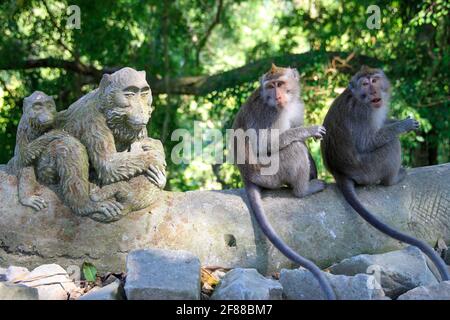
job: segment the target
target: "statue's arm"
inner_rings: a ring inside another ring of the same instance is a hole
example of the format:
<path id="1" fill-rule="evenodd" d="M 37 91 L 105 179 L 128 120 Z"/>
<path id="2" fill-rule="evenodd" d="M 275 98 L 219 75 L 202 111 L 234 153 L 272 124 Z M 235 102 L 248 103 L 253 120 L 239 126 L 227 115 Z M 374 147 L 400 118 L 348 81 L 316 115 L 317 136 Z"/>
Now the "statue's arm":
<path id="1" fill-rule="evenodd" d="M 47 207 L 47 203 L 41 196 L 35 195 L 38 184 L 35 174 L 35 170 L 33 166 L 19 168 L 18 173 L 18 194 L 19 202 L 23 205 L 30 207 L 37 211 Z"/>
<path id="2" fill-rule="evenodd" d="M 115 145 L 114 138 L 110 130 L 105 125 L 99 124 L 94 126 L 89 126 L 92 132 L 85 130 L 81 140 L 86 147 L 89 155 L 90 160 L 97 174 L 100 183 L 104 185 L 124 180 L 128 180 L 132 177 L 145 172 L 151 165 L 157 161 L 157 156 L 153 151 L 129 152 L 117 152 Z"/>
<path id="3" fill-rule="evenodd" d="M 40 156 L 42 152 L 47 147 L 49 143 L 57 139 L 62 138 L 69 134 L 61 130 L 53 130 L 48 132 L 28 143 L 20 147 L 20 166 L 23 167 L 29 166 Z"/>

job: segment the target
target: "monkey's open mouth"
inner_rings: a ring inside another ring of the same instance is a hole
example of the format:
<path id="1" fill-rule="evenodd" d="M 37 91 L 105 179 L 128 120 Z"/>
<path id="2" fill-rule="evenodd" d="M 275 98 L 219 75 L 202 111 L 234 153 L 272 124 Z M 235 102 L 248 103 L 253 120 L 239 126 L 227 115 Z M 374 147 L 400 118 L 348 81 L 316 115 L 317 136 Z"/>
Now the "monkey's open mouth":
<path id="1" fill-rule="evenodd" d="M 375 98 L 371 100 L 371 104 L 375 107 L 377 107 L 377 108 L 381 106 L 381 98 Z"/>

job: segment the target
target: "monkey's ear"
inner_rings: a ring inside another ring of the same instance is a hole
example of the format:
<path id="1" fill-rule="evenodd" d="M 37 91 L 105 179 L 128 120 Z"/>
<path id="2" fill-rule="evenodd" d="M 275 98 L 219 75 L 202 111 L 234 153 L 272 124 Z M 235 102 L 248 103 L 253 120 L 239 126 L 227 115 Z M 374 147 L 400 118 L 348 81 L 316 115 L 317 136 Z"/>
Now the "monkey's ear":
<path id="1" fill-rule="evenodd" d="M 271 66 L 270 73 L 272 74 L 276 72 L 278 68 L 273 62 Z"/>
<path id="2" fill-rule="evenodd" d="M 105 90 L 112 82 L 112 76 L 109 74 L 104 74 L 101 79 L 99 87 L 100 91 L 105 91 Z"/>

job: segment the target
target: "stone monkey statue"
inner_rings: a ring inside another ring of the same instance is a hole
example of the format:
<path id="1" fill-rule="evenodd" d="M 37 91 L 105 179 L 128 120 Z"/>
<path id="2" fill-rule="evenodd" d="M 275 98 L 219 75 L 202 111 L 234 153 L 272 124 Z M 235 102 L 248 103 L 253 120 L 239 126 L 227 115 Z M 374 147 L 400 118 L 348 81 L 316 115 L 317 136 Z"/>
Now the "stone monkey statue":
<path id="1" fill-rule="evenodd" d="M 23 113 L 18 126 L 14 156 L 8 163 L 8 167 L 9 171 L 17 176 L 18 180 L 18 192 L 19 202 L 23 205 L 28 206 L 38 211 L 46 207 L 47 205 L 46 201 L 37 194 L 38 185 L 33 164 L 50 142 L 57 139 L 68 135 L 59 130 L 55 130 L 48 132 L 53 128 L 56 111 L 56 107 L 53 98 L 40 91 L 36 91 L 23 100 Z"/>
<path id="2" fill-rule="evenodd" d="M 23 107 L 23 114 L 19 123 L 16 138 L 15 156 L 8 162 L 9 171 L 17 175 L 18 179 L 18 192 L 19 202 L 36 210 L 41 210 L 47 206 L 46 201 L 36 193 L 38 185 L 36 177 L 35 165 L 41 165 L 38 169 L 45 169 L 38 173 L 39 181 L 57 186 L 58 191 L 64 202 L 77 213 L 82 215 L 95 213 L 108 216 L 111 212 L 120 214 L 120 204 L 104 199 L 100 201 L 93 201 L 89 199 L 89 186 L 87 172 L 80 170 L 77 161 L 82 161 L 86 156 L 86 152 L 83 146 L 67 133 L 62 130 L 53 129 L 56 112 L 56 108 L 53 98 L 40 91 L 36 91 L 24 100 Z M 42 167 L 42 163 L 51 156 L 62 155 L 67 156 L 69 150 L 80 156 L 67 160 L 75 164 L 72 170 L 64 170 L 62 163 L 65 157 L 60 157 L 58 164 L 54 162 L 55 168 Z M 63 187 L 60 182 L 65 181 L 64 176 L 70 171 L 75 175 Z M 79 202 L 74 206 L 72 198 L 77 198 L 77 192 L 80 193 Z M 61 153 L 49 153 L 49 148 L 57 148 Z"/>
<path id="3" fill-rule="evenodd" d="M 88 171 L 90 162 L 95 178 L 95 182 L 102 187 L 100 195 L 94 192 L 92 199 L 99 200 L 113 194 L 121 204 L 121 213 L 117 215 L 110 215 L 94 214 L 94 219 L 106 222 L 119 219 L 122 215 L 128 212 L 145 208 L 155 202 L 155 192 L 163 188 L 166 182 L 165 173 L 166 162 L 162 145 L 159 141 L 148 137 L 146 126 L 150 118 L 152 97 L 150 88 L 146 80 L 146 76 L 144 70 L 139 72 L 131 68 L 123 68 L 110 75 L 105 74 L 101 80 L 99 88 L 87 94 L 71 105 L 67 110 L 60 112 L 57 116 L 57 126 L 79 140 L 86 148 L 89 161 L 82 163 L 83 171 Z"/>

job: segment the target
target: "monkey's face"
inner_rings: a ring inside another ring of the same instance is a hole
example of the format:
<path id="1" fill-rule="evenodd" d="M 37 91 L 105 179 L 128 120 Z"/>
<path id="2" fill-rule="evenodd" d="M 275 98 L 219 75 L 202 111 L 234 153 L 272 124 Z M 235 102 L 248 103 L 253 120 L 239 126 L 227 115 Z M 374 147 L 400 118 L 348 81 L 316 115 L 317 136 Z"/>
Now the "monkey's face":
<path id="1" fill-rule="evenodd" d="M 53 99 L 48 99 L 46 100 L 38 100 L 31 104 L 25 111 L 28 115 L 31 126 L 39 130 L 46 130 L 53 126 L 55 118 L 56 112 L 56 107 Z"/>
<path id="2" fill-rule="evenodd" d="M 353 83 L 351 87 L 352 92 L 357 99 L 363 103 L 375 109 L 378 109 L 382 107 L 387 105 L 389 85 L 388 81 L 384 73 L 380 72 L 370 73 L 370 74 L 361 75 L 356 79 L 352 79 Z"/>
<path id="3" fill-rule="evenodd" d="M 283 68 L 283 72 L 279 72 L 279 74 L 273 75 L 265 75 L 262 80 L 262 92 L 263 98 L 267 105 L 275 108 L 282 109 L 288 106 L 293 102 L 297 100 L 299 95 L 299 84 L 298 73 L 295 69 Z"/>
<path id="4" fill-rule="evenodd" d="M 112 91 L 109 96 L 109 107 L 106 111 L 106 115 L 109 123 L 113 124 L 116 127 L 122 127 L 124 126 L 134 131 L 138 131 L 145 128 L 150 119 L 152 108 L 151 110 L 152 97 L 150 88 L 146 81 L 140 81 L 142 82 L 137 82 L 120 89 Z"/>

